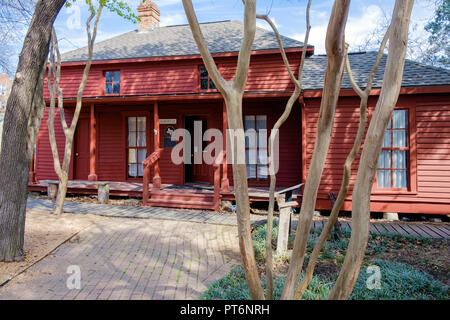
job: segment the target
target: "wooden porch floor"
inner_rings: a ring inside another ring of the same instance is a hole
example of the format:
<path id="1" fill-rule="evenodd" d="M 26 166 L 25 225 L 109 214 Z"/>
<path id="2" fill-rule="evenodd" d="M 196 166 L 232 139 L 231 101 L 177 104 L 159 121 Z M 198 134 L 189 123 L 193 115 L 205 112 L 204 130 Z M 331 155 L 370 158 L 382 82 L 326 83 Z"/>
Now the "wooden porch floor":
<path id="1" fill-rule="evenodd" d="M 180 193 L 187 194 L 191 193 L 199 195 L 213 195 L 214 191 L 214 187 L 208 184 L 187 184 L 183 185 L 163 184 L 161 192 L 170 193 L 175 195 Z M 116 196 L 133 197 L 142 198 L 142 183 L 126 182 L 110 182 L 110 195 Z M 97 194 L 97 185 L 94 184 L 90 185 L 83 184 L 76 181 L 69 181 L 68 188 L 68 194 Z M 268 201 L 269 195 L 269 187 L 249 187 L 249 196 L 251 201 Z M 47 188 L 47 183 L 43 182 L 38 184 L 29 184 L 29 191 L 37 191 L 46 192 Z M 234 196 L 233 187 L 230 187 L 230 193 L 225 193 L 221 192 L 221 196 L 222 200 L 233 200 Z M 276 188 L 276 190 L 281 190 L 285 188 Z M 150 183 L 150 189 L 152 186 Z"/>

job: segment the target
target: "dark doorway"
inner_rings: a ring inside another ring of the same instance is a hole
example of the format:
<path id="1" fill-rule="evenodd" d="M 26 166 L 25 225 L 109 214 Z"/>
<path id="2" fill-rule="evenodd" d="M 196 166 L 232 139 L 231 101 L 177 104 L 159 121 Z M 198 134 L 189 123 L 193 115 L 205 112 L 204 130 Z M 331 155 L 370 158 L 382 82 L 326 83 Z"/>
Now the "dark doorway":
<path id="1" fill-rule="evenodd" d="M 207 145 L 207 141 L 203 141 L 203 136 L 204 132 L 208 129 L 207 124 L 207 116 L 185 116 L 184 121 L 186 130 L 189 131 L 191 138 L 191 148 L 190 152 L 191 164 L 185 164 L 185 183 L 202 182 L 209 182 L 209 167 L 203 160 L 203 151 Z M 196 144 L 195 139 L 199 140 Z M 197 130 L 197 136 L 194 134 Z"/>
<path id="2" fill-rule="evenodd" d="M 74 159 L 74 180 L 87 180 L 89 173 L 90 147 L 89 124 L 89 118 L 80 118 L 77 124 L 76 132 L 75 137 L 75 143 L 74 152 L 75 150 Z"/>

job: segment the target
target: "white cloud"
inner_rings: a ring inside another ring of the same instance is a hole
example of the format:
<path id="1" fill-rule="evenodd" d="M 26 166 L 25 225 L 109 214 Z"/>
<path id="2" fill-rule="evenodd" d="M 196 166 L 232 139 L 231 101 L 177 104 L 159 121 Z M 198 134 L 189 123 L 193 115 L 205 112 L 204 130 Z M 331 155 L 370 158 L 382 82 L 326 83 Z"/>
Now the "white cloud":
<path id="1" fill-rule="evenodd" d="M 187 22 L 186 16 L 183 14 L 176 14 L 168 15 L 162 14 L 160 20 L 160 25 L 163 26 L 178 25 L 182 24 L 186 24 Z"/>
<path id="2" fill-rule="evenodd" d="M 258 27 L 269 31 L 273 31 L 270 25 L 265 21 L 258 19 L 256 23 L 257 28 Z M 276 21 L 275 17 L 271 17 L 269 16 L 272 22 L 279 31 L 280 27 L 280 26 Z"/>
<path id="3" fill-rule="evenodd" d="M 383 18 L 383 13 L 380 7 L 376 5 L 371 5 L 363 9 L 362 14 L 358 16 L 349 16 L 346 28 L 346 41 L 350 46 L 350 50 L 363 42 L 367 35 L 375 29 Z M 309 39 L 310 44 L 314 45 L 316 54 L 325 54 L 325 45 L 326 33 L 328 25 L 328 16 L 324 12 L 314 11 L 315 16 L 327 19 L 321 19 L 322 23 L 318 25 L 314 25 L 313 15 L 311 24 L 312 26 Z M 291 35 L 290 37 L 300 41 L 304 41 L 305 33 Z"/>

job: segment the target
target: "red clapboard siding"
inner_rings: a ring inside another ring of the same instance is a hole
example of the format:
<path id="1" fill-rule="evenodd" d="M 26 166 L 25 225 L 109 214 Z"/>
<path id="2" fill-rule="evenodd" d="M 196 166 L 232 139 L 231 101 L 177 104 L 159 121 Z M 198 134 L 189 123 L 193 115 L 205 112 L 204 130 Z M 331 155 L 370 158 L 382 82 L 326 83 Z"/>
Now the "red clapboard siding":
<path id="1" fill-rule="evenodd" d="M 60 85 L 63 93 L 63 98 L 76 97 L 82 77 L 83 73 L 83 68 L 62 68 Z M 89 97 L 98 96 L 102 95 L 102 89 L 100 85 L 103 79 L 103 74 L 101 69 L 95 68 L 91 68 L 85 88 L 83 92 L 83 97 Z M 46 77 L 44 88 L 44 98 L 48 98 L 50 97 L 47 84 L 47 79 Z"/>
<path id="2" fill-rule="evenodd" d="M 123 69 L 121 76 L 122 80 L 121 85 L 121 95 L 127 95 L 161 94 L 174 93 L 190 93 L 196 91 L 198 86 L 196 82 L 198 69 L 196 65 L 183 65 L 179 66 L 141 66 L 143 67 L 131 66 Z"/>
<path id="3" fill-rule="evenodd" d="M 290 78 L 287 70 L 280 55 L 276 55 L 269 59 L 262 57 L 252 57 L 248 74 L 248 79 L 245 91 L 290 91 L 294 89 L 294 87 Z M 225 80 L 232 80 L 235 75 L 236 69 L 236 61 L 231 61 L 229 62 L 220 64 L 219 69 Z M 296 77 L 298 74 L 298 68 L 300 60 L 300 55 L 291 54 L 288 56 L 290 65 Z"/>
<path id="4" fill-rule="evenodd" d="M 421 197 L 436 199 L 449 199 L 450 189 L 450 134 L 446 133 L 450 127 L 450 105 L 437 103 L 436 105 L 416 105 L 417 141 L 417 169 L 418 173 L 417 177 L 418 191 Z"/>
<path id="5" fill-rule="evenodd" d="M 165 62 L 129 63 L 118 63 L 114 65 L 93 65 L 90 70 L 87 84 L 83 93 L 84 97 L 104 96 L 104 72 L 108 70 L 119 70 L 121 74 L 121 96 L 160 94 L 191 93 L 199 93 L 199 66 L 203 64 L 202 59 L 185 60 Z M 261 55 L 253 56 L 252 55 L 246 91 L 290 91 L 294 88 L 280 54 Z M 75 98 L 83 72 L 83 66 L 63 66 L 61 73 L 61 84 L 64 98 Z M 235 76 L 237 57 L 215 59 L 225 79 L 230 80 Z M 297 76 L 300 57 L 300 53 L 289 53 L 288 57 L 293 71 Z M 48 88 L 44 86 L 44 98 L 49 98 Z"/>
<path id="6" fill-rule="evenodd" d="M 54 170 L 54 164 L 49 138 L 47 122 L 49 109 L 50 108 L 46 108 L 44 116 L 42 120 L 37 140 L 36 174 L 37 180 L 48 179 L 57 179 L 57 176 Z M 65 145 L 65 138 L 61 123 L 58 108 L 55 111 L 55 119 L 54 123 L 55 127 L 55 136 L 58 148 L 58 151 L 61 164 L 63 160 Z M 73 115 L 72 110 L 65 110 L 65 115 L 68 125 L 70 125 Z"/>
<path id="7" fill-rule="evenodd" d="M 386 194 L 374 193 L 372 197 L 371 210 L 377 210 L 399 212 L 417 212 L 417 206 L 409 206 L 404 203 L 433 203 L 437 205 L 430 205 L 430 213 L 449 213 L 450 175 L 450 107 L 445 96 L 441 99 L 428 96 L 418 96 L 412 97 L 400 96 L 397 106 L 401 108 L 410 107 L 410 112 L 414 113 L 416 126 L 410 130 L 416 133 L 415 145 L 417 157 L 417 174 L 412 176 L 417 179 L 417 193 Z M 335 122 L 332 132 L 332 138 L 318 194 L 318 207 L 322 209 L 329 209 L 330 205 L 326 199 L 329 192 L 338 192 L 341 184 L 343 165 L 348 154 L 352 147 L 359 120 L 359 100 L 351 98 L 341 98 L 336 111 Z M 306 166 L 309 168 L 313 151 L 319 113 L 320 100 L 306 100 Z M 351 196 L 359 162 L 359 154 L 352 166 L 352 173 L 350 180 L 349 195 L 344 209 L 351 210 Z M 373 111 L 376 100 L 372 98 L 369 109 Z M 425 213 L 427 206 L 421 206 L 421 213 Z M 433 99 L 437 100 L 436 104 L 430 103 Z"/>
<path id="8" fill-rule="evenodd" d="M 98 127 L 97 132 L 98 136 L 97 149 L 98 154 L 97 169 L 98 179 L 105 181 L 124 181 L 125 175 L 125 144 L 124 146 L 125 133 L 123 129 L 123 119 L 119 109 L 118 112 L 98 112 L 97 125 Z"/>
<path id="9" fill-rule="evenodd" d="M 295 104 L 289 117 L 279 130 L 279 169 L 276 175 L 277 180 L 276 187 L 287 187 L 296 185 L 302 182 L 301 142 L 301 123 L 300 106 Z M 275 123 L 281 115 L 285 108 L 285 101 L 278 101 L 279 102 L 252 103 L 244 102 L 243 110 L 243 114 L 252 115 L 268 115 L 267 123 L 268 129 L 272 128 Z M 262 181 L 248 180 L 248 186 L 269 186 L 269 180 Z M 233 185 L 233 175 L 231 163 L 228 163 L 228 177 L 230 181 L 230 185 Z"/>

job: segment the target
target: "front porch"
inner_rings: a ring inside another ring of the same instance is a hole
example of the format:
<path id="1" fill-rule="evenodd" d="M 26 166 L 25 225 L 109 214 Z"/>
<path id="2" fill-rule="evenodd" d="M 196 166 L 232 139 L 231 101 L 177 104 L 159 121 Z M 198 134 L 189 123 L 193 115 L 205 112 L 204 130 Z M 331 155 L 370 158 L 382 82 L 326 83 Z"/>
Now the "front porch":
<path id="1" fill-rule="evenodd" d="M 180 185 L 170 184 L 162 184 L 161 189 L 153 191 L 153 185 L 149 184 L 150 195 L 148 205 L 155 206 L 185 208 L 193 208 L 214 210 L 213 206 L 214 196 L 214 187 L 206 183 L 195 183 L 191 184 Z M 136 182 L 109 182 L 109 189 L 110 195 L 114 196 L 140 198 L 143 199 L 143 184 Z M 70 180 L 68 186 L 67 194 L 84 195 L 97 195 L 97 185 L 93 184 L 78 183 L 76 180 Z M 249 187 L 249 197 L 251 202 L 258 201 L 269 202 L 269 187 Z M 219 191 L 219 201 L 235 201 L 233 186 L 229 186 L 230 192 Z M 47 192 L 48 183 L 43 182 L 28 184 L 29 191 Z M 277 191 L 285 188 L 276 188 Z"/>

